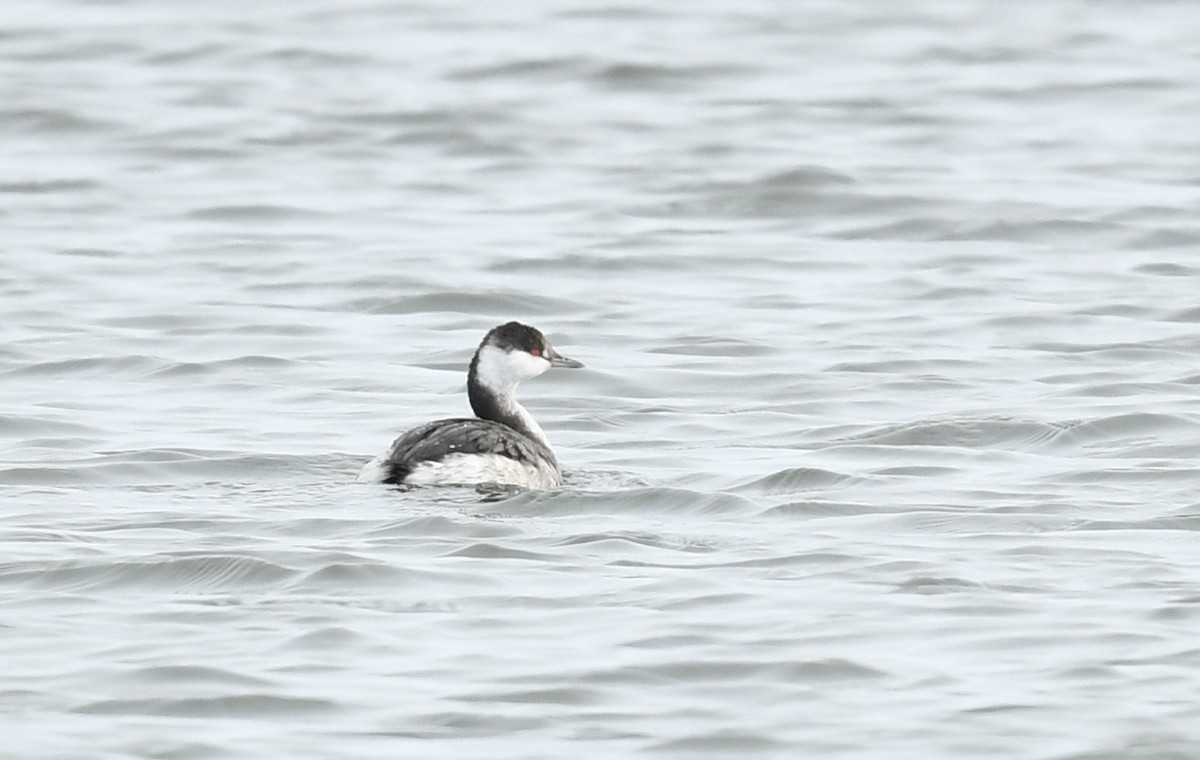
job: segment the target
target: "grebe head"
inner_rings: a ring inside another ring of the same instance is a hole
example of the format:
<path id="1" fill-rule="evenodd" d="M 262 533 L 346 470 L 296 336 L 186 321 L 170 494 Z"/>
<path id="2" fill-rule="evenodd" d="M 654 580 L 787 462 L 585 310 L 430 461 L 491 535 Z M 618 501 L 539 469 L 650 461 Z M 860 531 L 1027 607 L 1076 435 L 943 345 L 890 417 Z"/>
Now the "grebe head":
<path id="1" fill-rule="evenodd" d="M 505 393 L 511 392 L 520 381 L 538 376 L 551 368 L 578 368 L 584 366 L 580 362 L 563 356 L 556 351 L 542 333 L 535 328 L 516 322 L 509 322 L 494 328 L 485 336 L 474 357 L 471 366 L 471 375 L 477 382 L 496 392 Z"/>

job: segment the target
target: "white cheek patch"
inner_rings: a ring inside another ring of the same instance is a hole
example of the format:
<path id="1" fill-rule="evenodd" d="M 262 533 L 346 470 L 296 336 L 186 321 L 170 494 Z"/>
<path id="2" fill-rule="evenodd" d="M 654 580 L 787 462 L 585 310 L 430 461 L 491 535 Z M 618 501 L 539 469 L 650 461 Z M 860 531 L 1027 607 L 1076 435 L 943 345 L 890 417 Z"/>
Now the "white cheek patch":
<path id="1" fill-rule="evenodd" d="M 479 380 L 486 386 L 496 389 L 512 389 L 522 380 L 538 376 L 550 368 L 550 362 L 543 357 L 535 357 L 523 351 L 508 352 L 491 344 L 480 349 L 477 370 Z"/>
<path id="2" fill-rule="evenodd" d="M 515 351 L 510 355 L 510 359 L 516 359 L 515 363 L 520 369 L 523 378 L 528 378 L 535 377 L 547 371 L 551 366 L 549 360 L 542 357 L 536 357 L 528 353 L 521 351 Z"/>

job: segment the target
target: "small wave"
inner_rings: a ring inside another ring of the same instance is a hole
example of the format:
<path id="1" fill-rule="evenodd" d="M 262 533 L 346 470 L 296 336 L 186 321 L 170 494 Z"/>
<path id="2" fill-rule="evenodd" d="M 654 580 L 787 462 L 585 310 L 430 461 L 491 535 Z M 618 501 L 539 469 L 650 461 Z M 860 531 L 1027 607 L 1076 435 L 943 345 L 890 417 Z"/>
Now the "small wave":
<path id="1" fill-rule="evenodd" d="M 258 370 L 283 370 L 295 367 L 300 363 L 293 360 L 281 357 L 265 355 L 244 355 L 235 357 L 201 362 L 182 361 L 165 363 L 161 366 L 146 374 L 150 377 L 193 377 L 223 372 L 249 369 Z"/>
<path id="2" fill-rule="evenodd" d="M 516 559 L 536 561 L 553 562 L 561 560 L 559 555 L 525 550 L 490 542 L 479 542 L 448 552 L 445 556 L 487 559 Z"/>
<path id="3" fill-rule="evenodd" d="M 969 286 L 944 286 L 931 288 L 916 296 L 916 300 L 923 301 L 947 301 L 963 299 L 979 299 L 988 297 L 992 295 L 992 291 L 984 288 Z"/>
<path id="4" fill-rule="evenodd" d="M 281 696 L 265 694 L 241 694 L 217 697 L 209 697 L 141 699 L 114 699 L 94 701 L 72 709 L 74 713 L 109 715 L 151 715 L 196 718 L 212 718 L 249 720 L 270 717 L 308 716 L 328 713 L 339 709 L 341 705 L 330 700 Z"/>
<path id="5" fill-rule="evenodd" d="M 80 134 L 110 130 L 120 126 L 116 121 L 103 120 L 85 116 L 77 112 L 51 108 L 35 108 L 19 109 L 7 108 L 0 112 L 0 118 L 5 122 L 7 130 L 24 131 L 41 136 L 59 134 Z"/>
<path id="6" fill-rule="evenodd" d="M 902 204 L 902 199 L 882 199 L 865 195 L 852 177 L 822 167 L 806 166 L 770 173 L 743 181 L 707 183 L 702 186 L 678 188 L 675 192 L 676 199 L 654 207 L 630 210 L 631 215 L 674 218 L 678 217 L 787 218 L 828 215 L 849 210 L 873 208 L 881 204 Z"/>
<path id="7" fill-rule="evenodd" d="M 366 587 L 393 587 L 412 579 L 412 575 L 401 568 L 387 563 L 370 561 L 364 558 L 356 558 L 355 562 L 348 559 L 326 563 L 296 580 L 295 585 L 309 587 L 360 589 Z"/>
<path id="8" fill-rule="evenodd" d="M 33 435 L 39 437 L 22 439 L 23 448 L 47 447 L 52 448 L 75 448 L 75 444 L 98 439 L 102 432 L 97 428 L 77 422 L 53 418 L 41 415 L 0 413 L 0 432 L 9 435 Z"/>
<path id="9" fill-rule="evenodd" d="M 498 79 L 545 78 L 551 77 L 556 78 L 567 76 L 574 77 L 583 72 L 587 65 L 587 60 L 579 56 L 562 56 L 546 58 L 510 60 L 502 63 L 462 68 L 448 74 L 448 79 L 464 81 L 474 81 Z"/>
<path id="10" fill-rule="evenodd" d="M 1113 415 L 1092 420 L 1037 421 L 1003 418 L 947 420 L 926 420 L 888 425 L 875 429 L 843 437 L 835 441 L 833 445 L 868 444 L 932 447 L 959 447 L 969 449 L 1000 449 L 1035 450 L 1042 448 L 1087 447 L 1154 436 L 1161 439 L 1166 433 L 1194 432 L 1200 424 L 1197 420 L 1185 415 L 1143 412 L 1133 412 Z"/>
<path id="11" fill-rule="evenodd" d="M 367 639 L 362 633 L 343 626 L 328 626 L 315 630 L 307 631 L 292 638 L 288 643 L 289 648 L 304 649 L 322 652 L 327 652 L 333 650 L 349 650 L 362 646 Z"/>
<path id="12" fill-rule="evenodd" d="M 1189 308 L 1173 312 L 1165 317 L 1166 321 L 1193 323 L 1200 323 L 1200 307 Z"/>
<path id="13" fill-rule="evenodd" d="M 711 683 L 726 683 L 757 679 L 769 673 L 793 682 L 831 682 L 879 678 L 887 676 L 888 672 L 845 658 L 831 658 L 795 661 L 779 661 L 768 658 L 748 660 L 712 660 L 701 663 L 689 660 L 664 663 L 647 667 L 651 675 L 676 682 Z"/>
<path id="14" fill-rule="evenodd" d="M 1066 354 L 1093 354 L 1099 357 L 1114 359 L 1135 359 L 1153 358 L 1171 350 L 1148 343 L 1123 342 L 1103 343 L 1093 343 L 1050 341 L 1041 341 L 1027 346 L 1028 350 Z"/>
<path id="15" fill-rule="evenodd" d="M 271 682 L 267 679 L 217 667 L 194 665 L 159 665 L 144 667 L 122 673 L 122 678 L 132 684 L 136 684 L 144 687 L 148 684 L 162 684 L 172 687 L 185 682 L 190 686 L 200 685 L 221 687 L 260 688 L 269 686 Z"/>
<path id="16" fill-rule="evenodd" d="M 191 219 L 220 222 L 235 221 L 274 221 L 307 220 L 324 215 L 324 211 L 315 208 L 276 204 L 244 203 L 203 207 L 186 212 L 186 216 Z"/>
<path id="17" fill-rule="evenodd" d="M 42 464 L 21 464 L 0 469 L 0 483 L 14 485 L 121 485 L 176 484 L 181 482 L 212 481 L 235 482 L 268 474 L 273 478 L 311 470 L 315 466 L 325 466 L 325 462 L 309 457 L 165 448 L 120 452 L 87 453 L 65 460 L 59 451 L 54 462 Z"/>
<path id="18" fill-rule="evenodd" d="M 925 420 L 887 425 L 840 439 L 839 443 L 862 443 L 911 446 L 961 447 L 974 449 L 1007 446 L 1021 447 L 1055 441 L 1071 423 L 1051 423 L 1005 418 Z"/>
<path id="19" fill-rule="evenodd" d="M 592 75 L 593 80 L 609 88 L 625 90 L 668 90 L 674 93 L 683 88 L 699 87 L 717 78 L 734 76 L 744 71 L 742 67 L 726 65 L 693 65 L 692 66 L 632 63 L 623 62 L 608 65 L 601 68 Z"/>
<path id="20" fill-rule="evenodd" d="M 1146 518 L 1084 520 L 1071 527 L 1072 531 L 1145 530 L 1170 531 L 1186 531 L 1190 533 L 1200 533 L 1200 514 L 1182 514 L 1178 515 L 1165 515 Z M 1194 479 L 1200 471 L 1194 468 L 1188 471 L 1188 477 Z"/>
<path id="21" fill-rule="evenodd" d="M 1164 394 L 1168 394 L 1173 390 L 1170 383 L 1142 382 L 1118 381 L 1075 385 L 1070 392 L 1071 396 L 1083 398 L 1111 398 L 1134 397 L 1151 398 Z"/>
<path id="22" fill-rule="evenodd" d="M 757 733 L 726 729 L 719 729 L 710 731 L 700 731 L 676 738 L 657 742 L 649 747 L 653 752 L 687 756 L 752 757 L 762 753 L 768 753 L 772 756 L 787 755 L 789 746 L 786 742 L 778 741 Z"/>
<path id="23" fill-rule="evenodd" d="M 527 156 L 519 142 L 507 142 L 490 136 L 487 132 L 471 128 L 459 123 L 445 126 L 431 127 L 403 127 L 382 142 L 388 146 L 433 146 L 451 155 L 493 159 L 498 161 L 519 160 Z M 413 184 L 410 189 L 434 193 L 451 194 L 461 193 L 463 188 L 440 182 L 419 181 Z"/>
<path id="24" fill-rule="evenodd" d="M 1200 427 L 1200 420 L 1177 414 L 1142 412 L 1132 412 L 1112 415 L 1091 420 L 1076 421 L 1062 426 L 1057 439 L 1083 446 L 1089 446 L 1134 438 L 1143 439 L 1151 436 L 1160 440 L 1167 432 L 1194 434 Z"/>
<path id="25" fill-rule="evenodd" d="M 610 492 L 580 491 L 567 490 L 536 492 L 523 492 L 501 502 L 489 506 L 489 512 L 501 515 L 538 515 L 549 516 L 597 513 L 610 514 L 625 512 L 635 512 L 639 514 L 669 514 L 718 515 L 739 513 L 748 514 L 758 512 L 758 506 L 751 500 L 736 494 L 703 492 L 679 488 L 652 487 L 648 488 L 633 488 Z"/>
<path id="26" fill-rule="evenodd" d="M 0 193 L 8 193 L 24 195 L 36 195 L 62 193 L 73 193 L 98 189 L 101 185 L 95 181 L 84 179 L 52 179 L 54 180 L 0 182 Z M 110 251 L 85 251 L 79 250 L 70 252 L 77 255 L 98 255 L 104 257 L 111 257 L 114 253 Z"/>
<path id="27" fill-rule="evenodd" d="M 98 375 L 108 375 L 121 372 L 131 372 L 148 373 L 162 366 L 164 360 L 158 357 L 138 354 L 88 357 L 30 363 L 7 370 L 3 374 L 15 377 L 46 378 L 51 377 Z"/>
<path id="28" fill-rule="evenodd" d="M 796 467 L 798 468 L 788 468 L 734 487 L 729 490 L 739 493 L 754 493 L 770 495 L 816 490 L 833 487 L 851 480 L 851 476 L 818 468 Z"/>
<path id="29" fill-rule="evenodd" d="M 603 701 L 603 693 L 596 689 L 577 686 L 566 686 L 562 687 L 553 687 L 502 691 L 492 690 L 468 693 L 452 697 L 455 701 L 490 703 L 522 703 L 552 705 L 584 705 L 595 704 Z"/>
<path id="30" fill-rule="evenodd" d="M 1101 221 L 1083 221 L 1054 218 L 1050 219 L 1016 220 L 996 220 L 979 223 L 962 224 L 952 231 L 940 234 L 934 239 L 946 241 L 1001 241 L 1015 243 L 1042 243 L 1050 241 L 1073 243 L 1080 238 L 1089 238 L 1126 232 L 1124 225 Z"/>
<path id="31" fill-rule="evenodd" d="M 664 345 L 648 348 L 646 352 L 674 355 L 697 356 L 750 357 L 778 353 L 778 349 L 765 344 L 743 340 L 707 336 L 688 335 L 674 337 Z"/>
<path id="32" fill-rule="evenodd" d="M 1172 262 L 1163 262 L 1139 265 L 1133 269 L 1135 273 L 1169 277 L 1196 277 L 1200 276 L 1200 267 L 1184 265 Z"/>
<path id="33" fill-rule="evenodd" d="M 862 515 L 879 513 L 884 508 L 879 505 L 841 500 L 834 501 L 828 500 L 815 500 L 809 499 L 784 503 L 770 507 L 763 511 L 763 515 L 772 515 L 786 517 L 802 516 L 807 517 L 830 517 Z"/>
<path id="34" fill-rule="evenodd" d="M 552 314 L 559 315 L 572 312 L 575 304 L 564 299 L 536 295 L 529 293 L 501 292 L 435 292 L 400 297 L 386 296 L 352 300 L 343 305 L 349 310 L 377 314 L 404 314 L 447 313 L 481 315 L 527 314 Z"/>
<path id="35" fill-rule="evenodd" d="M 1107 485 L 1134 485 L 1143 488 L 1152 485 L 1160 490 L 1155 500 L 1160 504 L 1175 495 L 1166 489 L 1182 487 L 1189 494 L 1188 484 L 1195 483 L 1200 475 L 1200 468 L 1172 466 L 1155 466 L 1149 465 L 1091 468 L 1082 468 L 1069 472 L 1056 474 L 1047 478 L 1049 482 L 1095 486 L 1102 484 Z"/>
<path id="36" fill-rule="evenodd" d="M 717 550 L 718 546 L 715 542 L 654 533 L 618 530 L 596 533 L 587 533 L 574 535 L 556 542 L 556 546 L 577 546 L 586 545 L 590 547 L 600 546 L 614 549 L 623 554 L 631 547 L 636 548 L 664 549 L 694 553 L 707 553 Z"/>
<path id="37" fill-rule="evenodd" d="M 465 519 L 456 512 L 454 517 L 444 514 L 427 514 L 383 523 L 372 528 L 362 535 L 362 540 L 369 543 L 386 543 L 414 537 L 435 536 L 442 538 L 454 537 L 484 539 L 493 539 L 513 536 L 519 532 L 514 526 L 505 523 Z M 444 503 L 430 503 L 429 508 L 439 510 L 444 510 Z M 341 521 L 334 520 L 335 524 L 341 524 Z"/>
<path id="38" fill-rule="evenodd" d="M 136 561 L 70 561 L 14 564 L 0 566 L 0 585 L 13 585 L 33 589 L 77 592 L 86 590 L 147 588 L 164 593 L 213 593 L 231 590 L 275 587 L 297 575 L 297 571 L 276 563 L 245 555 L 209 554 L 171 555 Z"/>

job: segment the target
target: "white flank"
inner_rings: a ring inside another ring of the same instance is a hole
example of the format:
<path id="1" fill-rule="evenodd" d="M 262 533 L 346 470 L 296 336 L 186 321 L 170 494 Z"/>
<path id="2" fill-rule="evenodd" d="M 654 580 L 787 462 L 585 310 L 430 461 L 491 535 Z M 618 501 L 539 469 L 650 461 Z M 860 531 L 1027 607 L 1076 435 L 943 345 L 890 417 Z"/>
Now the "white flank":
<path id="1" fill-rule="evenodd" d="M 561 477 L 556 469 L 543 462 L 537 465 L 522 462 L 496 454 L 454 454 L 435 461 L 424 461 L 415 466 L 404 482 L 415 485 L 449 485 L 464 484 L 468 485 L 493 483 L 539 489 L 555 488 L 561 485 Z"/>

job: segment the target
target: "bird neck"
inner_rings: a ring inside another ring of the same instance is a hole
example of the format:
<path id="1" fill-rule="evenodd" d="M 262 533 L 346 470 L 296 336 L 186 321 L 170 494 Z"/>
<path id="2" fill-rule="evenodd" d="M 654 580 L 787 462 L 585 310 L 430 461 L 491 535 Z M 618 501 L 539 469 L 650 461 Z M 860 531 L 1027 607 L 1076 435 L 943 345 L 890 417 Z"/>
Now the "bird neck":
<path id="1" fill-rule="evenodd" d="M 507 426 L 541 444 L 552 457 L 552 450 L 544 432 L 530 413 L 515 398 L 515 384 L 499 389 L 491 387 L 480 381 L 473 367 L 468 379 L 468 396 L 473 411 L 479 418 L 493 421 Z"/>

